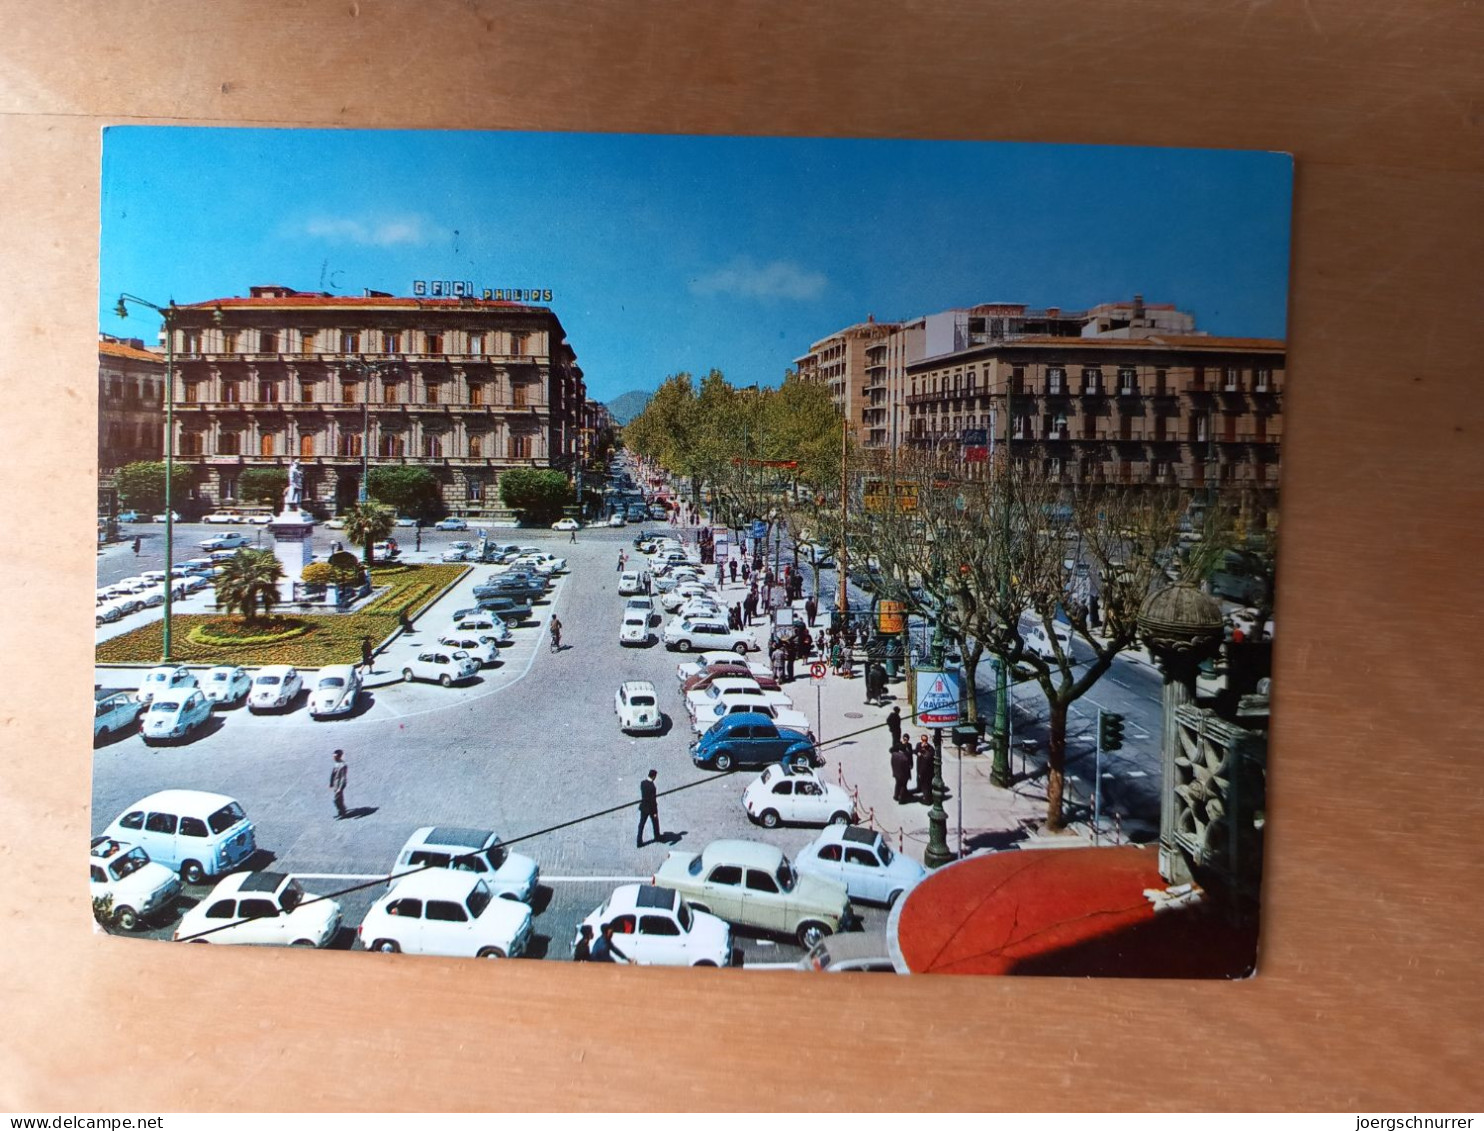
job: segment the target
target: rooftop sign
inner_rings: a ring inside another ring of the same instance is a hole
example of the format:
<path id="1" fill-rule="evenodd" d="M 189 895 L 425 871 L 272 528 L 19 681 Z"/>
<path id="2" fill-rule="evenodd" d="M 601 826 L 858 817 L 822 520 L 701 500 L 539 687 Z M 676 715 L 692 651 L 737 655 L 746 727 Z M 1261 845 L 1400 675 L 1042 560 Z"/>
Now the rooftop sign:
<path id="1" fill-rule="evenodd" d="M 428 297 L 479 298 L 487 301 L 552 302 L 552 291 L 548 288 L 476 288 L 471 280 L 436 280 L 415 279 L 413 283 L 413 297 Z"/>

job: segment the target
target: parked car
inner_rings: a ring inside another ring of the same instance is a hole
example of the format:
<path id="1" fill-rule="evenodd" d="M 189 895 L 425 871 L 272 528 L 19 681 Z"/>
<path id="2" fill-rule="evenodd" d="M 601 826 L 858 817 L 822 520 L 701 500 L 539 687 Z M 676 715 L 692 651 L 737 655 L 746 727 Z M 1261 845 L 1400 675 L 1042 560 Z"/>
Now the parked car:
<path id="1" fill-rule="evenodd" d="M 113 598 L 95 606 L 95 627 L 100 627 L 105 624 L 119 620 L 125 614 L 121 603 Z"/>
<path id="2" fill-rule="evenodd" d="M 744 667 L 755 675 L 772 675 L 771 669 L 766 663 L 748 661 L 742 653 L 735 651 L 718 651 L 705 651 L 693 660 L 680 663 L 677 667 L 677 677 L 682 683 L 693 676 L 703 674 L 712 668 L 721 665 L 728 665 Z"/>
<path id="3" fill-rule="evenodd" d="M 150 745 L 189 738 L 192 732 L 205 724 L 212 712 L 212 704 L 199 689 L 192 687 L 158 692 L 142 716 L 141 731 L 144 742 Z"/>
<path id="4" fill-rule="evenodd" d="M 404 516 L 399 516 L 395 521 L 395 525 L 400 528 L 414 528 L 419 524 L 416 518 Z"/>
<path id="5" fill-rule="evenodd" d="M 692 730 L 699 736 L 704 736 L 724 718 L 740 714 L 753 713 L 768 717 L 777 727 L 799 732 L 811 743 L 815 741 L 811 721 L 804 713 L 792 708 L 766 703 L 740 701 L 718 703 L 709 716 L 702 715 L 692 718 Z"/>
<path id="6" fill-rule="evenodd" d="M 792 708 L 792 699 L 781 690 L 767 691 L 748 675 L 720 677 L 713 676 L 705 686 L 685 693 L 685 701 L 688 713 L 698 721 L 709 720 L 706 725 L 730 711 L 721 709 L 745 703 L 752 710 L 767 706 Z"/>
<path id="7" fill-rule="evenodd" d="M 523 953 L 529 943 L 532 913 L 530 907 L 518 901 L 496 898 L 483 878 L 470 872 L 435 869 L 408 876 L 373 904 L 356 931 L 365 948 L 391 954 L 396 952 L 489 958 L 515 957 Z"/>
<path id="8" fill-rule="evenodd" d="M 210 576 L 217 563 L 209 557 L 190 559 L 178 565 L 175 569 L 182 570 L 192 575 L 203 576 Z"/>
<path id="9" fill-rule="evenodd" d="M 323 667 L 314 675 L 309 678 L 309 712 L 311 717 L 317 719 L 328 718 L 350 714 L 355 710 L 362 685 L 362 675 L 355 665 L 342 664 Z"/>
<path id="10" fill-rule="evenodd" d="M 704 669 L 700 674 L 692 676 L 683 681 L 681 690 L 683 695 L 696 691 L 705 691 L 714 681 L 732 678 L 750 679 L 766 691 L 780 691 L 781 687 L 777 679 L 770 675 L 763 675 L 755 670 L 759 665 L 717 664 Z"/>
<path id="11" fill-rule="evenodd" d="M 286 709 L 292 706 L 303 687 L 302 677 L 296 668 L 286 665 L 270 665 L 260 669 L 254 680 L 248 699 L 249 712 L 256 713 L 262 711 Z"/>
<path id="12" fill-rule="evenodd" d="M 96 689 L 95 694 L 95 713 L 94 734 L 95 742 L 132 730 L 145 706 L 132 692 L 114 689 Z"/>
<path id="13" fill-rule="evenodd" d="M 494 663 L 498 658 L 498 642 L 488 637 L 481 637 L 472 632 L 460 632 L 456 630 L 449 630 L 439 635 L 438 643 L 448 648 L 465 652 L 477 661 L 481 667 Z"/>
<path id="14" fill-rule="evenodd" d="M 201 522 L 208 524 L 236 524 L 244 521 L 244 516 L 239 510 L 225 509 L 217 512 L 210 513 L 202 517 Z"/>
<path id="15" fill-rule="evenodd" d="M 1022 636 L 1026 650 L 1047 660 L 1055 661 L 1057 652 L 1043 624 L 1037 624 L 1030 627 Z M 1053 622 L 1056 644 L 1062 655 L 1070 658 L 1072 654 L 1072 641 L 1070 627 L 1060 622 Z"/>
<path id="16" fill-rule="evenodd" d="M 333 900 L 308 894 L 292 876 L 276 872 L 241 872 L 224 877 L 208 896 L 185 912 L 174 934 L 174 940 L 201 943 L 248 945 L 283 945 L 324 947 L 333 941 L 342 924 L 342 908 Z"/>
<path id="17" fill-rule="evenodd" d="M 797 964 L 797 968 L 805 971 L 829 973 L 862 972 L 895 972 L 885 932 L 877 930 L 831 935 L 817 942 L 806 957 Z"/>
<path id="18" fill-rule="evenodd" d="M 385 562 L 394 560 L 400 556 L 401 548 L 388 541 L 378 542 L 373 545 L 372 560 Z"/>
<path id="19" fill-rule="evenodd" d="M 843 884 L 797 874 L 784 853 L 774 846 L 739 840 L 714 841 L 698 854 L 670 851 L 651 881 L 656 885 L 671 888 L 693 905 L 693 910 L 710 912 L 732 923 L 795 937 L 806 948 L 849 925 L 855 917 Z"/>
<path id="20" fill-rule="evenodd" d="M 152 515 L 150 521 L 154 523 L 164 523 L 167 519 L 167 515 L 162 513 Z M 169 513 L 169 517 L 172 523 L 181 522 L 181 515 L 173 510 Z"/>
<path id="21" fill-rule="evenodd" d="M 470 560 L 477 560 L 479 553 L 469 541 L 456 541 L 443 551 L 440 558 L 444 562 L 460 562 Z"/>
<path id="22" fill-rule="evenodd" d="M 816 764 L 818 760 L 813 744 L 805 732 L 780 727 L 767 715 L 754 712 L 741 712 L 721 718 L 689 748 L 692 759 L 698 767 L 726 771 L 734 767 L 761 766 L 784 761 L 803 764 Z"/>
<path id="23" fill-rule="evenodd" d="M 234 798 L 210 792 L 170 788 L 147 796 L 124 811 L 104 831 L 104 835 L 119 840 L 126 840 L 143 848 L 153 860 L 178 870 L 185 883 L 198 884 L 208 878 L 234 869 L 256 851 L 254 826 Z"/>
<path id="24" fill-rule="evenodd" d="M 229 706 L 240 705 L 246 698 L 252 688 L 252 678 L 241 666 L 222 665 L 211 668 L 204 676 L 203 691 L 205 695 L 214 705 Z"/>
<path id="25" fill-rule="evenodd" d="M 198 543 L 201 548 L 209 551 L 234 550 L 253 545 L 253 540 L 240 533 L 234 532 L 212 535 Z"/>
<path id="26" fill-rule="evenodd" d="M 567 517 L 559 520 L 552 524 L 552 529 L 556 531 L 575 531 L 581 529 L 581 524 L 574 518 Z"/>
<path id="27" fill-rule="evenodd" d="M 626 610 L 621 623 L 619 642 L 624 646 L 643 646 L 649 644 L 653 636 L 651 625 L 652 614 L 643 611 Z"/>
<path id="28" fill-rule="evenodd" d="M 92 838 L 90 852 L 90 893 L 94 901 L 107 896 L 111 901 L 110 922 L 121 929 L 131 931 L 137 928 L 140 921 L 173 904 L 181 889 L 180 880 L 172 869 L 153 861 L 142 847 L 106 836 Z"/>
<path id="29" fill-rule="evenodd" d="M 730 966 L 734 952 L 729 924 L 715 915 L 694 910 L 672 889 L 645 884 L 628 884 L 617 887 L 607 900 L 584 919 L 582 924 L 591 928 L 593 939 L 600 937 L 605 927 L 613 926 L 612 943 L 621 956 L 638 965 L 689 966 Z M 582 936 L 580 928 L 572 945 Z"/>
<path id="30" fill-rule="evenodd" d="M 614 513 L 607 519 L 607 524 L 610 528 L 615 527 L 622 527 L 626 525 L 626 521 L 624 515 L 618 513 Z"/>
<path id="31" fill-rule="evenodd" d="M 626 571 L 620 574 L 617 591 L 620 596 L 628 596 L 646 593 L 645 578 L 643 571 Z"/>
<path id="32" fill-rule="evenodd" d="M 749 819 L 767 828 L 776 828 L 782 823 L 848 825 L 855 819 L 854 805 L 849 794 L 840 787 L 822 780 L 811 766 L 776 764 L 769 767 L 745 789 L 742 800 Z"/>
<path id="33" fill-rule="evenodd" d="M 474 588 L 473 594 L 476 599 L 482 601 L 492 598 L 504 597 L 516 602 L 528 604 L 545 596 L 545 586 L 538 582 L 508 575 L 503 575 L 490 579 Z"/>
<path id="34" fill-rule="evenodd" d="M 139 702 L 147 704 L 158 694 L 168 691 L 194 688 L 198 685 L 195 677 L 185 666 L 175 665 L 161 665 L 152 669 L 145 675 L 138 692 Z"/>
<path id="35" fill-rule="evenodd" d="M 423 649 L 413 658 L 406 661 L 403 670 L 403 680 L 410 682 L 416 679 L 440 683 L 444 688 L 475 677 L 480 669 L 479 662 L 462 649 L 454 650 L 444 647 L 436 646 Z"/>
<path id="36" fill-rule="evenodd" d="M 126 510 L 121 512 L 117 516 L 117 521 L 132 523 L 142 521 L 139 512 L 132 510 Z"/>
<path id="37" fill-rule="evenodd" d="M 472 636 L 481 644 L 489 644 L 497 646 L 510 640 L 512 636 L 510 626 L 496 615 L 478 610 L 461 610 L 444 632 L 440 634 L 440 638 L 445 635 Z"/>
<path id="38" fill-rule="evenodd" d="M 493 894 L 500 898 L 530 903 L 535 894 L 539 879 L 539 867 L 531 857 L 510 851 L 495 832 L 486 829 L 451 826 L 429 826 L 416 829 L 397 855 L 391 882 L 393 887 L 402 882 L 397 876 L 401 872 L 417 868 L 448 869 L 474 873 L 486 882 Z"/>
<path id="39" fill-rule="evenodd" d="M 667 648 L 683 652 L 728 649 L 744 654 L 755 646 L 749 633 L 744 629 L 733 629 L 723 620 L 683 619 L 675 618 L 665 627 L 662 638 Z"/>
<path id="40" fill-rule="evenodd" d="M 663 729 L 664 719 L 657 701 L 657 693 L 653 684 L 648 681 L 627 681 L 621 684 L 615 695 L 615 711 L 618 715 L 621 732 L 641 731 L 651 732 Z"/>
<path id="41" fill-rule="evenodd" d="M 441 531 L 466 531 L 470 528 L 468 524 L 464 519 L 450 516 L 443 519 L 435 524 L 435 528 Z"/>
<path id="42" fill-rule="evenodd" d="M 347 524 L 346 519 L 341 516 L 337 516 L 327 521 L 326 526 L 330 529 L 337 530 L 344 530 Z"/>
<path id="43" fill-rule="evenodd" d="M 799 872 L 844 884 L 851 898 L 891 906 L 902 895 L 922 880 L 927 872 L 917 861 L 891 850 L 881 833 L 864 827 L 832 825 L 796 855 Z"/>
<path id="44" fill-rule="evenodd" d="M 453 615 L 453 620 L 460 621 L 472 616 L 488 616 L 497 618 L 512 626 L 518 625 L 531 617 L 532 610 L 529 602 L 506 596 L 481 597 L 476 606 L 456 611 Z"/>

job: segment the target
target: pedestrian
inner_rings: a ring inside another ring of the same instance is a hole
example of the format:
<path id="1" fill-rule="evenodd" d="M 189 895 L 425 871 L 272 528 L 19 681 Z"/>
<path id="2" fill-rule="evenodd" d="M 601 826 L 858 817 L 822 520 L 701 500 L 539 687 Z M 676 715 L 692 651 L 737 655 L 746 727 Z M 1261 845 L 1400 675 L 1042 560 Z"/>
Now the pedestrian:
<path id="1" fill-rule="evenodd" d="M 640 782 L 639 820 L 636 836 L 636 847 L 644 847 L 643 833 L 646 823 L 651 824 L 653 831 L 653 841 L 659 841 L 661 834 L 658 820 L 657 793 L 655 782 L 657 778 L 657 770 L 650 768 L 647 778 Z"/>
<path id="2" fill-rule="evenodd" d="M 592 944 L 588 961 L 627 964 L 630 960 L 614 944 L 612 936 L 614 931 L 614 923 L 609 923 L 602 926 L 600 938 Z"/>
<path id="3" fill-rule="evenodd" d="M 578 540 L 577 537 L 577 526 L 574 525 L 569 532 L 569 542 L 572 544 L 576 544 Z"/>
<path id="4" fill-rule="evenodd" d="M 573 956 L 573 962 L 586 962 L 591 960 L 591 950 L 593 943 L 593 932 L 591 926 L 584 924 L 580 928 L 580 937 L 574 947 Z"/>
<path id="5" fill-rule="evenodd" d="M 728 563 L 728 567 L 731 581 L 734 585 L 737 581 L 738 569 L 738 564 L 735 559 L 731 559 Z"/>
<path id="6" fill-rule="evenodd" d="M 818 607 L 818 603 L 816 597 L 812 595 L 805 601 L 805 609 L 808 625 L 812 627 L 817 617 Z"/>
<path id="7" fill-rule="evenodd" d="M 784 679 L 784 658 L 782 649 L 778 642 L 774 641 L 771 646 L 770 657 L 771 668 L 774 679 L 781 683 Z"/>
<path id="8" fill-rule="evenodd" d="M 837 675 L 841 674 L 843 654 L 843 649 L 841 644 L 837 640 L 831 647 L 829 653 L 830 661 L 833 672 Z"/>
<path id="9" fill-rule="evenodd" d="M 899 740 L 894 740 L 891 749 L 891 768 L 894 785 L 894 801 L 899 804 L 905 804 L 911 800 L 908 784 L 912 768 L 912 759 L 909 748 Z"/>
<path id="10" fill-rule="evenodd" d="M 754 593 L 750 592 L 743 602 L 743 607 L 746 618 L 746 625 L 751 626 L 756 610 L 756 598 Z"/>
<path id="11" fill-rule="evenodd" d="M 785 656 L 785 667 L 787 680 L 791 682 L 795 679 L 795 664 L 798 657 L 794 641 L 788 637 L 784 637 L 781 642 Z"/>
<path id="12" fill-rule="evenodd" d="M 348 812 L 344 800 L 344 794 L 347 784 L 348 768 L 344 760 L 344 751 L 337 748 L 333 753 L 333 762 L 329 785 L 337 812 L 336 820 L 346 818 Z"/>
<path id="13" fill-rule="evenodd" d="M 854 678 L 854 649 L 851 644 L 845 643 L 842 648 L 841 662 L 842 668 L 842 674 L 847 678 Z"/>
<path id="14" fill-rule="evenodd" d="M 886 725 L 891 735 L 893 749 L 900 745 L 902 734 L 902 720 L 900 706 L 894 706 L 887 718 Z"/>
<path id="15" fill-rule="evenodd" d="M 373 650 L 371 638 L 368 636 L 363 636 L 361 647 L 362 659 L 362 665 L 368 675 L 372 672 Z"/>
<path id="16" fill-rule="evenodd" d="M 748 582 L 751 574 L 750 564 L 744 559 L 741 565 L 741 577 L 743 582 Z"/>
<path id="17" fill-rule="evenodd" d="M 133 552 L 135 556 L 139 556 L 141 549 L 141 538 L 137 535 L 133 540 Z"/>
<path id="18" fill-rule="evenodd" d="M 644 582 L 645 594 L 648 596 L 652 595 L 652 577 L 650 573 L 646 571 L 644 574 Z"/>
<path id="19" fill-rule="evenodd" d="M 1095 629 L 1099 627 L 1101 623 L 1100 612 L 1100 604 L 1098 595 L 1094 593 L 1089 596 L 1087 604 L 1088 612 L 1088 622 L 1090 626 Z"/>
<path id="20" fill-rule="evenodd" d="M 404 634 L 411 634 L 415 631 L 406 609 L 406 607 L 398 611 L 399 626 Z"/>
<path id="21" fill-rule="evenodd" d="M 915 751 L 917 781 L 916 788 L 924 803 L 931 803 L 931 791 L 933 771 L 934 746 L 924 733 L 920 738 Z"/>
<path id="22" fill-rule="evenodd" d="M 623 571 L 626 560 L 626 556 L 624 550 L 620 548 L 618 555 L 618 562 L 617 569 L 620 573 Z"/>
<path id="23" fill-rule="evenodd" d="M 549 624 L 550 642 L 550 650 L 553 652 L 559 652 L 562 646 L 561 643 L 562 625 L 558 617 L 554 613 Z"/>
<path id="24" fill-rule="evenodd" d="M 415 551 L 421 552 L 421 528 L 419 527 L 415 532 Z"/>

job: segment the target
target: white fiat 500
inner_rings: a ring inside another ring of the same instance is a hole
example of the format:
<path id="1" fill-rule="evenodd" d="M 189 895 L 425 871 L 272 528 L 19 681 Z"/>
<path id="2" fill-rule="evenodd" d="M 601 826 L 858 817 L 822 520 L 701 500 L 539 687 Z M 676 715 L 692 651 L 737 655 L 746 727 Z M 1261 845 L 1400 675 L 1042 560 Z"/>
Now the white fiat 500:
<path id="1" fill-rule="evenodd" d="M 225 706 L 239 705 L 251 691 L 252 678 L 242 667 L 224 665 L 211 668 L 205 675 L 202 689 L 207 698 L 214 704 Z"/>
<path id="2" fill-rule="evenodd" d="M 302 677 L 296 668 L 286 665 L 271 665 L 261 669 L 255 678 L 248 699 L 249 712 L 255 712 L 285 709 L 291 706 L 302 689 Z"/>
<path id="3" fill-rule="evenodd" d="M 646 681 L 627 681 L 621 685 L 615 694 L 615 708 L 622 731 L 658 731 L 663 729 L 664 719 L 657 702 L 657 693 L 653 683 Z"/>
<path id="4" fill-rule="evenodd" d="M 529 903 L 533 899 L 539 878 L 539 867 L 533 858 L 509 850 L 493 830 L 453 826 L 430 826 L 416 829 L 396 857 L 394 875 L 417 868 L 440 868 L 471 872 L 483 878 L 497 897 Z M 392 886 L 402 881 L 393 879 Z"/>
<path id="5" fill-rule="evenodd" d="M 917 861 L 893 851 L 879 832 L 864 827 L 831 825 L 813 842 L 797 854 L 796 863 L 800 873 L 844 884 L 851 897 L 891 906 L 903 894 L 923 879 L 926 869 Z"/>
<path id="6" fill-rule="evenodd" d="M 332 665 L 321 669 L 309 679 L 309 710 L 311 717 L 318 719 L 350 714 L 355 710 L 362 682 L 359 670 L 354 665 Z"/>
<path id="7" fill-rule="evenodd" d="M 134 930 L 142 919 L 171 904 L 182 889 L 180 880 L 172 869 L 151 860 L 143 848 L 105 836 L 94 838 L 91 843 L 90 864 L 90 890 L 93 899 L 107 897 L 111 900 L 110 921 L 123 930 Z"/>
<path id="8" fill-rule="evenodd" d="M 208 896 L 185 912 L 173 936 L 177 941 L 248 945 L 286 945 L 323 947 L 333 940 L 342 923 L 342 910 L 337 902 L 307 894 L 292 876 L 273 872 L 246 872 L 227 875 Z"/>
<path id="9" fill-rule="evenodd" d="M 140 686 L 137 698 L 143 703 L 149 703 L 158 693 L 184 688 L 194 688 L 198 685 L 195 677 L 186 667 L 175 665 L 166 665 L 153 668 L 145 676 Z"/>
<path id="10" fill-rule="evenodd" d="M 187 739 L 194 730 L 202 726 L 211 715 L 212 705 L 198 688 L 183 688 L 175 691 L 158 693 L 142 717 L 141 731 L 144 742 L 151 745 L 169 741 Z"/>
<path id="11" fill-rule="evenodd" d="M 480 670 L 480 662 L 463 649 L 450 649 L 442 646 L 422 650 L 416 657 L 406 661 L 403 670 L 403 679 L 409 683 L 415 679 L 439 683 L 446 688 L 454 683 L 474 678 Z"/>
<path id="12" fill-rule="evenodd" d="M 731 964 L 733 951 L 730 927 L 725 921 L 710 913 L 695 911 L 672 889 L 644 884 L 629 884 L 617 887 L 607 901 L 588 915 L 582 924 L 591 928 L 593 939 L 600 937 L 605 926 L 613 926 L 612 944 L 622 956 L 637 965 L 692 966 L 726 966 Z M 580 929 L 574 940 L 574 948 L 581 935 Z"/>
<path id="13" fill-rule="evenodd" d="M 466 652 L 483 666 L 491 664 L 498 658 L 499 652 L 496 640 L 483 638 L 472 633 L 447 632 L 439 637 L 439 644 L 449 648 Z"/>
<path id="14" fill-rule="evenodd" d="M 768 828 L 774 828 L 781 824 L 830 824 L 847 825 L 854 819 L 854 807 L 849 794 L 840 787 L 821 780 L 812 767 L 781 763 L 770 766 L 745 789 L 742 803 L 750 819 Z"/>
<path id="15" fill-rule="evenodd" d="M 370 908 L 356 932 L 366 949 L 384 952 L 491 958 L 516 957 L 524 952 L 530 940 L 532 911 L 524 902 L 495 898 L 485 880 L 471 872 L 435 869 L 408 876 Z"/>

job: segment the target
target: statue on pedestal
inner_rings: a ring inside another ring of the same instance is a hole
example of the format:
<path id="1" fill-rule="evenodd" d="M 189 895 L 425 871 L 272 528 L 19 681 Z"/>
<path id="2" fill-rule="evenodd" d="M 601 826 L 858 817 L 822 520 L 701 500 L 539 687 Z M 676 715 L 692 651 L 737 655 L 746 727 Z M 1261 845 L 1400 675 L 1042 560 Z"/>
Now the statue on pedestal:
<path id="1" fill-rule="evenodd" d="M 302 501 L 304 476 L 301 464 L 296 458 L 291 463 L 288 473 L 288 486 L 285 497 L 283 510 L 287 511 L 300 509 Z"/>

